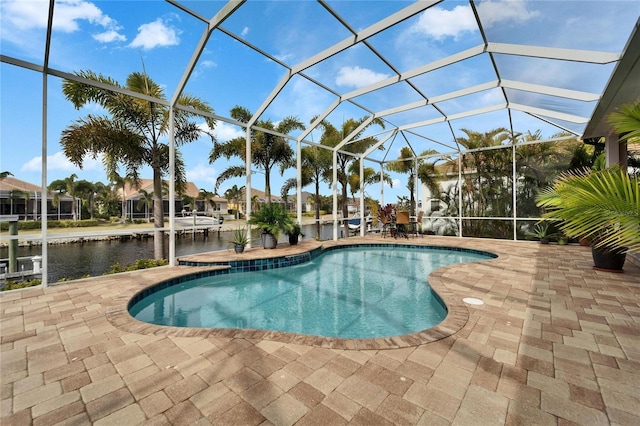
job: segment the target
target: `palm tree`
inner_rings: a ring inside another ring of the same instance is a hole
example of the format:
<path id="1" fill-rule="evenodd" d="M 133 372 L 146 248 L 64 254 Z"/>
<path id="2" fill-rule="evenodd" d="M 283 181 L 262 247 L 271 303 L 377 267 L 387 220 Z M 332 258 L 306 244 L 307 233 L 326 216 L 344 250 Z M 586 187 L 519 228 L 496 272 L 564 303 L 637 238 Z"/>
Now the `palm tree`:
<path id="1" fill-rule="evenodd" d="M 183 205 L 187 205 L 190 207 L 190 211 L 193 212 L 196 210 L 196 198 L 188 195 L 181 195 L 183 207 L 185 206 Z"/>
<path id="2" fill-rule="evenodd" d="M 233 185 L 233 187 L 229 188 L 224 192 L 224 196 L 227 200 L 229 204 L 234 203 L 236 208 L 236 219 L 240 218 L 239 217 L 239 213 L 240 207 L 239 201 L 243 194 L 244 187 L 238 188 L 237 185 Z"/>
<path id="3" fill-rule="evenodd" d="M 87 200 L 88 205 L 91 219 L 95 218 L 94 217 L 94 202 L 95 186 L 93 183 L 86 180 L 81 180 L 77 182 L 76 181 L 75 190 L 81 200 Z M 82 212 L 80 212 L 80 219 L 82 219 Z"/>
<path id="4" fill-rule="evenodd" d="M 541 211 L 535 205 L 535 195 L 544 188 L 550 185 L 561 172 L 567 170 L 582 170 L 588 163 L 588 158 L 582 158 L 585 144 L 577 140 L 571 140 L 552 143 L 525 144 L 517 146 L 516 151 L 517 194 L 518 204 L 518 217 L 539 216 Z M 528 142 L 542 139 L 542 134 L 538 131 L 534 133 L 528 132 L 521 137 L 523 142 Z M 553 137 L 567 136 L 569 134 L 558 134 Z"/>
<path id="5" fill-rule="evenodd" d="M 376 118 L 363 127 L 352 137 L 352 141 L 341 148 L 341 152 L 337 153 L 337 179 L 341 186 L 342 212 L 343 218 L 348 217 L 348 211 L 346 202 L 348 194 L 348 176 L 347 171 L 350 165 L 356 158 L 345 153 L 361 154 L 378 142 L 374 137 L 362 137 L 367 128 L 373 125 L 378 125 L 384 129 L 384 123 L 381 119 Z M 324 119 L 319 125 L 323 132 L 320 141 L 321 144 L 329 147 L 336 147 L 349 135 L 350 135 L 363 124 L 368 120 L 364 117 L 358 120 L 351 118 L 344 121 L 340 130 Z M 347 221 L 344 222 L 345 235 L 348 235 L 349 230 Z M 331 167 L 327 172 L 332 175 L 333 171 Z"/>
<path id="6" fill-rule="evenodd" d="M 116 191 L 113 191 L 112 187 L 103 183 L 98 181 L 94 184 L 95 186 L 95 203 L 97 207 L 98 215 L 102 217 L 116 216 L 119 213 L 111 214 L 115 211 L 118 212 L 114 208 L 114 199 L 119 205 L 119 196 Z M 117 204 L 115 206 L 117 209 Z"/>
<path id="7" fill-rule="evenodd" d="M 380 182 L 380 174 L 370 167 L 363 167 L 363 183 L 360 179 L 360 159 L 352 162 L 349 168 L 349 174 L 348 178 L 350 191 L 353 199 L 355 203 L 355 194 L 359 191 L 364 197 L 366 186 L 369 185 Z M 387 173 L 383 173 L 383 180 L 391 187 L 393 187 L 393 182 L 391 178 Z"/>
<path id="8" fill-rule="evenodd" d="M 256 211 L 261 207 L 260 198 L 257 196 L 259 195 L 253 195 L 251 198 L 251 207 L 252 211 Z"/>
<path id="9" fill-rule="evenodd" d="M 436 194 L 440 193 L 440 185 L 439 181 L 440 177 L 440 173 L 435 163 L 443 159 L 447 160 L 449 164 L 453 164 L 449 157 L 433 157 L 426 160 L 420 160 L 418 164 L 417 178 L 418 178 L 420 182 L 428 188 L 431 194 Z M 422 157 L 438 153 L 434 150 L 426 150 L 419 155 Z"/>
<path id="10" fill-rule="evenodd" d="M 506 128 L 498 128 L 483 133 L 466 129 L 461 129 L 467 136 L 456 138 L 458 143 L 469 150 L 475 150 L 462 156 L 463 180 L 463 215 L 475 217 L 512 217 L 512 151 L 507 149 L 477 150 L 481 148 L 500 147 L 510 140 L 510 134 Z M 507 234 L 509 225 L 506 221 L 489 221 L 469 220 L 464 222 L 469 235 L 498 237 Z"/>
<path id="11" fill-rule="evenodd" d="M 49 190 L 55 192 L 53 203 L 58 204 L 61 196 L 66 194 L 72 197 L 72 205 L 71 207 L 72 217 L 75 222 L 77 219 L 77 202 L 76 181 L 77 175 L 74 173 L 67 178 L 55 180 L 49 184 Z"/>
<path id="12" fill-rule="evenodd" d="M 136 207 L 138 210 L 145 209 L 145 217 L 147 222 L 151 221 L 150 220 L 149 215 L 150 210 L 153 206 L 155 197 L 153 192 L 149 192 L 143 189 L 137 190 L 141 197 L 137 202 Z"/>
<path id="13" fill-rule="evenodd" d="M 270 177 L 272 168 L 279 164 L 288 164 L 294 155 L 294 151 L 283 137 L 260 131 L 252 131 L 251 146 L 252 164 L 262 170 L 265 175 L 265 195 L 267 202 L 271 204 L 271 194 Z M 212 163 L 223 156 L 228 160 L 232 157 L 240 158 L 246 163 L 246 137 L 238 137 L 223 143 L 215 142 L 208 161 Z M 287 134 L 296 129 L 300 130 L 304 129 L 303 123 L 295 117 L 290 116 L 283 119 L 276 125 L 270 120 L 256 120 L 256 126 L 283 134 Z M 217 191 L 221 183 L 230 178 L 245 176 L 246 167 L 240 166 L 230 166 L 220 174 L 216 182 L 215 190 Z M 236 105 L 230 112 L 231 117 L 240 122 L 247 123 L 251 120 L 252 114 L 248 109 Z"/>
<path id="14" fill-rule="evenodd" d="M 215 194 L 203 188 L 200 188 L 198 194 L 196 198 L 198 200 L 202 200 L 204 205 L 203 211 L 207 212 L 208 210 L 207 205 L 211 207 L 214 211 L 217 207 L 215 201 L 211 198 L 213 198 Z"/>
<path id="15" fill-rule="evenodd" d="M 331 151 L 326 149 L 315 146 L 309 146 L 301 149 L 301 188 L 314 183 L 314 199 L 313 203 L 315 211 L 316 233 L 316 237 L 320 239 L 320 209 L 321 205 L 320 196 L 320 182 L 323 181 L 329 182 L 329 173 L 332 164 Z M 292 189 L 297 187 L 297 178 L 291 178 L 286 180 L 281 189 L 283 198 Z M 292 161 L 291 167 L 294 166 Z"/>
<path id="16" fill-rule="evenodd" d="M 135 176 L 128 174 L 122 177 L 115 169 L 112 172 L 108 174 L 111 184 L 118 188 L 121 193 L 121 219 L 123 223 L 126 222 L 126 189 L 127 185 L 131 185 L 137 189 L 139 189 L 140 180 Z"/>
<path id="17" fill-rule="evenodd" d="M 162 194 L 162 178 L 169 170 L 169 146 L 163 142 L 167 138 L 170 128 L 170 111 L 168 107 L 157 103 L 128 96 L 104 88 L 65 79 L 63 83 L 63 94 L 78 109 L 89 103 L 96 103 L 107 110 L 110 115 L 101 117 L 89 115 L 85 118 L 77 120 L 62 132 L 61 143 L 65 154 L 72 163 L 81 167 L 84 158 L 87 154 L 96 155 L 102 152 L 107 174 L 112 176 L 121 164 L 130 176 L 137 180 L 139 169 L 146 165 L 150 166 L 153 172 L 154 212 L 154 253 L 156 258 L 164 258 L 163 235 L 161 229 L 164 225 L 164 216 Z M 81 71 L 76 74 L 80 77 L 118 88 L 122 88 L 161 100 L 166 99 L 162 87 L 149 78 L 145 73 L 135 72 L 129 75 L 124 86 L 111 78 L 96 74 L 91 71 Z M 176 147 L 197 140 L 205 131 L 191 120 L 198 114 L 182 109 L 174 109 L 174 138 Z M 213 109 L 205 102 L 195 97 L 183 93 L 178 99 L 178 104 L 204 112 L 213 113 Z M 185 184 L 184 164 L 178 150 L 175 157 L 175 172 L 177 191 Z M 210 129 L 214 128 L 215 120 L 205 117 L 206 122 Z"/>
<path id="18" fill-rule="evenodd" d="M 406 187 L 409 191 L 410 197 L 410 209 L 411 215 L 415 215 L 415 186 L 416 162 L 414 152 L 407 146 L 401 148 L 401 149 L 398 161 L 387 163 L 387 169 L 391 171 L 403 174 L 408 174 L 409 176 Z"/>

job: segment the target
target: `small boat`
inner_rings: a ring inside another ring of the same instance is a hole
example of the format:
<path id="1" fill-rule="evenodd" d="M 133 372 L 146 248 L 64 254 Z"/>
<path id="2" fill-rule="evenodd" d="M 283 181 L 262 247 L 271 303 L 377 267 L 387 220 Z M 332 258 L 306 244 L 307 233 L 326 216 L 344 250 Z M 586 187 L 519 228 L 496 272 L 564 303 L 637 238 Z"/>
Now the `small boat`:
<path id="1" fill-rule="evenodd" d="M 356 230 L 360 229 L 361 221 L 360 215 L 356 212 L 352 218 L 348 219 L 348 225 L 351 230 Z M 372 217 L 369 215 L 364 218 L 365 220 L 365 224 L 369 226 L 372 222 Z"/>
<path id="2" fill-rule="evenodd" d="M 215 217 L 217 216 L 204 216 L 197 215 L 193 216 L 185 216 L 181 217 L 176 215 L 175 220 L 176 224 L 183 226 L 203 226 L 222 225 L 224 221 L 224 216 Z"/>

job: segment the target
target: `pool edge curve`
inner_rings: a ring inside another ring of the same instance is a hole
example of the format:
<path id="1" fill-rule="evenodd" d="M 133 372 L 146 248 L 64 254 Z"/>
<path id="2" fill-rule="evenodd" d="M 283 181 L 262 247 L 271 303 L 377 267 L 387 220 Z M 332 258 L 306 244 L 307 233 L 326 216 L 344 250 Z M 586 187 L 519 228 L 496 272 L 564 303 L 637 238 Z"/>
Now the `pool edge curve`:
<path id="1" fill-rule="evenodd" d="M 286 332 L 255 329 L 204 328 L 163 326 L 140 321 L 129 314 L 129 308 L 134 300 L 147 291 L 164 283 L 200 276 L 213 275 L 220 273 L 229 273 L 230 266 L 209 261 L 203 262 L 205 266 L 198 266 L 192 261 L 195 256 L 191 256 L 190 266 L 180 266 L 172 268 L 172 272 L 167 278 L 141 283 L 135 292 L 117 297 L 117 305 L 109 309 L 106 313 L 107 320 L 117 328 L 124 331 L 147 335 L 182 337 L 221 338 L 259 340 L 267 340 L 333 349 L 354 350 L 373 350 L 407 348 L 434 342 L 456 334 L 465 326 L 469 318 L 469 309 L 455 293 L 447 288 L 444 271 L 464 265 L 460 264 L 448 265 L 435 270 L 429 276 L 429 283 L 432 289 L 441 300 L 447 310 L 447 315 L 440 323 L 431 328 L 408 334 L 390 337 L 370 338 L 348 338 L 326 337 Z M 323 250 L 346 246 L 371 245 L 387 245 L 391 243 L 380 241 L 348 241 L 341 240 L 302 245 L 296 254 L 302 254 L 319 249 Z M 485 262 L 494 260 L 499 257 L 494 253 L 461 247 L 442 245 L 419 244 L 420 247 L 427 247 L 485 253 L 495 257 L 481 261 Z M 277 250 L 264 250 L 263 255 L 267 258 L 285 257 L 290 255 L 277 256 Z M 394 241 L 390 244 L 415 245 L 408 242 Z"/>

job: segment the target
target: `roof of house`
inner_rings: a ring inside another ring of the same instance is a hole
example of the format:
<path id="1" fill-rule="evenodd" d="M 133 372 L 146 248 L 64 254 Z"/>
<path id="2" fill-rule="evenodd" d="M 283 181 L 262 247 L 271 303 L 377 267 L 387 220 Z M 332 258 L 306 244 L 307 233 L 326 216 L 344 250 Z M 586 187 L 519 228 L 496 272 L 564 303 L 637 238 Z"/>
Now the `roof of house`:
<path id="1" fill-rule="evenodd" d="M 252 198 L 257 197 L 260 202 L 266 202 L 266 195 L 264 191 L 259 190 L 255 188 L 252 188 L 251 191 Z M 271 201 L 273 202 L 280 203 L 284 203 L 284 201 L 281 197 L 277 195 L 272 192 L 271 195 Z M 241 193 L 242 195 L 241 202 L 244 202 L 245 194 L 245 187 L 241 188 Z"/>
<path id="2" fill-rule="evenodd" d="M 141 197 L 141 191 L 152 192 L 154 191 L 152 179 L 144 179 L 140 178 L 138 182 L 138 186 L 128 183 L 125 185 L 124 192 L 126 200 L 133 199 L 137 199 Z M 185 186 L 185 190 L 183 194 L 194 198 L 198 197 L 200 190 L 193 182 L 186 182 Z M 214 196 L 210 198 L 216 202 L 227 202 L 225 198 L 217 196 Z M 181 197 L 178 194 L 176 198 Z M 119 191 L 123 191 L 121 187 Z"/>
<path id="3" fill-rule="evenodd" d="M 11 176 L 7 176 L 6 178 L 0 180 L 0 192 L 5 193 L 9 193 L 13 191 L 22 191 L 28 193 L 41 193 L 41 186 L 28 182 L 22 180 Z M 72 198 L 66 194 L 62 194 L 61 199 Z M 53 197 L 52 193 L 48 190 L 47 195 L 49 197 Z"/>
<path id="4" fill-rule="evenodd" d="M 253 187 L 251 190 L 252 197 L 257 196 L 260 202 L 266 202 L 266 196 L 264 191 L 261 191 Z M 309 197 L 314 197 L 313 193 L 306 191 L 301 192 L 303 203 L 306 203 Z M 284 203 L 284 198 L 273 193 L 271 195 L 272 202 L 280 203 Z M 287 202 L 293 202 L 296 198 L 297 193 L 293 193 L 288 195 Z M 242 204 L 245 200 L 244 186 L 241 190 L 241 197 L 240 201 Z"/>
<path id="5" fill-rule="evenodd" d="M 41 188 L 40 186 L 9 176 L 1 180 L 0 180 L 0 190 L 5 191 L 11 191 L 16 190 L 32 192 L 40 192 Z"/>

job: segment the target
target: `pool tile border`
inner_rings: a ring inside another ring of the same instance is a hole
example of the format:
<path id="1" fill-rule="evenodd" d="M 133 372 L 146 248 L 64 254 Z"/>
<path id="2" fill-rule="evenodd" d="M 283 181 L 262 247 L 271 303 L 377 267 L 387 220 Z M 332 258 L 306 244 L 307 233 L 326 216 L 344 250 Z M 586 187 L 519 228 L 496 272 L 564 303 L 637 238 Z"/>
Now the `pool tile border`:
<path id="1" fill-rule="evenodd" d="M 106 311 L 106 317 L 111 324 L 124 331 L 149 335 L 208 338 L 213 337 L 267 340 L 333 349 L 352 350 L 374 350 L 403 348 L 416 346 L 437 341 L 455 334 L 465 326 L 469 317 L 468 307 L 447 287 L 443 273 L 452 268 L 461 266 L 456 264 L 440 268 L 429 275 L 429 283 L 432 289 L 446 308 L 448 313 L 444 320 L 434 327 L 414 333 L 394 337 L 349 339 L 308 335 L 287 332 L 250 329 L 202 328 L 162 326 L 141 322 L 130 315 L 129 309 L 134 303 L 155 292 L 192 279 L 223 274 L 263 270 L 295 265 L 313 259 L 323 252 L 346 247 L 377 247 L 381 246 L 406 247 L 476 253 L 493 257 L 482 262 L 490 261 L 499 258 L 496 254 L 484 251 L 460 247 L 427 245 L 404 243 L 387 243 L 380 241 L 368 243 L 341 241 L 335 242 L 331 241 L 310 249 L 301 247 L 302 252 L 280 256 L 274 256 L 272 251 L 268 257 L 245 260 L 210 260 L 211 254 L 198 261 L 198 256 L 190 256 L 188 260 L 179 260 L 180 270 L 177 275 L 167 279 L 150 282 L 141 283 L 133 294 L 118 296 L 116 305 Z"/>
<path id="2" fill-rule="evenodd" d="M 278 268 L 292 266 L 306 262 L 318 256 L 323 251 L 321 246 L 310 250 L 295 254 L 273 257 L 269 257 L 257 259 L 241 260 L 226 260 L 222 261 L 198 260 L 179 260 L 178 264 L 182 266 L 228 266 L 227 273 L 251 272 L 265 270 L 276 269 Z M 194 259 L 193 255 L 190 259 Z"/>

